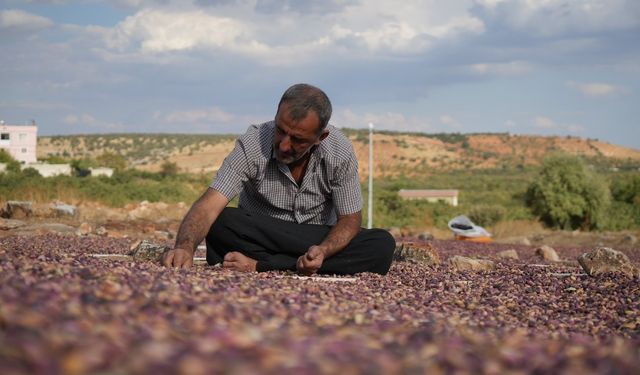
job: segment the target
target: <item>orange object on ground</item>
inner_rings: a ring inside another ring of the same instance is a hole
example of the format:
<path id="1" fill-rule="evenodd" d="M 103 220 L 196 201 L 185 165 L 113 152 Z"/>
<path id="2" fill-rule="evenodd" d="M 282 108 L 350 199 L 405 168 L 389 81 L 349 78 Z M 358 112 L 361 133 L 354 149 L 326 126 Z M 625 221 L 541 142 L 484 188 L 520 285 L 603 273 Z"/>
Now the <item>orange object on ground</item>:
<path id="1" fill-rule="evenodd" d="M 473 242 L 486 243 L 490 243 L 492 242 L 492 238 L 488 236 L 468 237 L 467 236 L 455 235 L 455 239 L 464 241 Z"/>

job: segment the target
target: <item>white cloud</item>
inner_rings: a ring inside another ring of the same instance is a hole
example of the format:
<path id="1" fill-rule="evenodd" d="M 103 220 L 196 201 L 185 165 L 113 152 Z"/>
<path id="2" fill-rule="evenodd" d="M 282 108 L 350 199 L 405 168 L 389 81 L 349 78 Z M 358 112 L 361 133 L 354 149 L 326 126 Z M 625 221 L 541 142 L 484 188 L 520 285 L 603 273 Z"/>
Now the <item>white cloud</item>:
<path id="1" fill-rule="evenodd" d="M 345 109 L 333 115 L 331 122 L 334 126 L 349 128 L 366 128 L 370 122 L 374 125 L 374 129 L 395 130 L 426 132 L 432 130 L 432 127 L 429 118 L 417 116 L 412 117 L 408 117 L 404 114 L 395 112 L 373 112 L 357 113 L 350 109 Z"/>
<path id="2" fill-rule="evenodd" d="M 111 122 L 98 120 L 89 114 L 83 113 L 81 114 L 67 114 L 62 120 L 63 123 L 73 128 L 76 128 L 83 132 L 90 128 L 94 131 L 105 132 L 123 131 L 128 129 L 122 122 Z"/>
<path id="3" fill-rule="evenodd" d="M 489 19 L 501 22 L 515 30 L 526 31 L 535 35 L 549 36 L 558 35 L 568 32 L 594 32 L 630 29 L 640 27 L 640 10 L 636 0 L 598 0 L 578 1 L 556 0 L 513 0 L 509 1 L 501 0 L 475 0 L 476 3 Z"/>
<path id="4" fill-rule="evenodd" d="M 88 114 L 69 114 L 64 117 L 63 121 L 65 124 L 74 126 L 76 125 L 94 127 L 97 123 L 96 119 L 92 116 Z"/>
<path id="5" fill-rule="evenodd" d="M 447 130 L 451 130 L 451 128 L 455 129 L 459 129 L 463 128 L 463 125 L 457 120 L 452 116 L 447 114 L 442 114 L 439 118 L 440 123 L 444 125 L 445 125 Z"/>
<path id="6" fill-rule="evenodd" d="M 108 43 L 110 47 L 121 49 L 127 48 L 134 43 L 139 44 L 140 51 L 154 53 L 187 50 L 198 48 L 217 48 L 222 47 L 233 48 L 245 32 L 245 26 L 239 21 L 229 18 L 213 16 L 200 10 L 177 12 L 147 9 L 139 12 L 132 16 L 128 17 L 115 28 L 108 36 Z M 249 40 L 249 45 L 253 44 Z"/>
<path id="7" fill-rule="evenodd" d="M 124 53 L 138 51 L 144 54 L 175 53 L 193 50 L 201 50 L 211 52 L 232 52 L 258 59 L 267 64 L 293 64 L 347 52 L 352 56 L 371 57 L 370 52 L 394 54 L 418 54 L 424 52 L 436 41 L 466 33 L 481 33 L 484 29 L 483 22 L 469 14 L 467 1 L 455 5 L 441 6 L 434 1 L 414 0 L 400 4 L 383 1 L 364 2 L 335 7 L 335 12 L 323 13 L 298 12 L 295 7 L 266 15 L 259 12 L 258 6 L 251 2 L 238 3 L 224 7 L 211 7 L 197 8 L 190 6 L 147 7 L 130 16 L 105 33 L 105 38 L 108 48 Z"/>
<path id="8" fill-rule="evenodd" d="M 53 26 L 54 24 L 50 19 L 20 10 L 0 10 L 0 29 L 32 30 L 37 30 Z"/>
<path id="9" fill-rule="evenodd" d="M 532 65 L 524 61 L 510 61 L 512 62 L 500 63 L 482 63 L 474 64 L 469 67 L 472 73 L 479 75 L 515 76 L 529 73 L 532 69 Z"/>
<path id="10" fill-rule="evenodd" d="M 617 86 L 609 84 L 603 83 L 581 83 L 570 81 L 566 84 L 584 95 L 591 97 L 597 97 L 610 96 L 615 94 L 622 93 L 626 91 L 624 88 Z"/>
<path id="11" fill-rule="evenodd" d="M 165 122 L 172 123 L 197 123 L 201 122 L 220 123 L 230 123 L 235 120 L 235 116 L 217 107 L 205 109 L 198 109 L 186 111 L 177 111 L 165 114 L 156 113 L 154 117 L 163 119 Z"/>
<path id="12" fill-rule="evenodd" d="M 536 116 L 532 121 L 534 128 L 544 131 L 550 131 L 572 133 L 580 133 L 585 131 L 585 127 L 581 125 L 577 124 L 567 124 L 559 123 L 547 117 L 543 116 Z"/>
<path id="13" fill-rule="evenodd" d="M 570 124 L 566 126 L 566 129 L 570 132 L 574 133 L 578 133 L 582 132 L 586 130 L 584 126 L 576 124 Z"/>
<path id="14" fill-rule="evenodd" d="M 554 121 L 547 117 L 542 116 L 538 116 L 533 119 L 534 127 L 542 129 L 553 129 L 557 127 L 557 125 Z"/>

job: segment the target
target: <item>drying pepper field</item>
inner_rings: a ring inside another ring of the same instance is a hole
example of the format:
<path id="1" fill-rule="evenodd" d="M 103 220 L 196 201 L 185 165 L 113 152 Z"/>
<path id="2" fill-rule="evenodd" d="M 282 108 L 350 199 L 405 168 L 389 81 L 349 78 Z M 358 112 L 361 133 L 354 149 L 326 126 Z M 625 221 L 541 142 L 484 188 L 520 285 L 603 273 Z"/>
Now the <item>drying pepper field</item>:
<path id="1" fill-rule="evenodd" d="M 564 262 L 548 263 L 536 257 L 531 246 L 518 245 L 476 244 L 457 241 L 429 241 L 443 261 L 439 266 L 412 261 L 394 262 L 388 276 L 364 274 L 351 278 L 300 278 L 285 272 L 243 274 L 200 264 L 188 270 L 167 269 L 155 263 L 91 257 L 97 253 L 126 254 L 130 249 L 129 239 L 52 234 L 36 236 L 11 236 L 0 239 L 0 374 L 106 374 L 151 373 L 157 374 L 254 373 L 389 374 L 400 373 L 554 373 L 636 374 L 640 372 L 640 283 L 638 278 L 613 274 L 590 277 L 583 273 L 574 259 L 586 249 L 557 249 Z M 495 260 L 495 269 L 485 272 L 455 271 L 445 261 L 455 254 Z M 520 259 L 498 259 L 495 254 L 508 248 L 517 250 Z M 640 252 L 625 252 L 636 266 L 640 260 Z"/>

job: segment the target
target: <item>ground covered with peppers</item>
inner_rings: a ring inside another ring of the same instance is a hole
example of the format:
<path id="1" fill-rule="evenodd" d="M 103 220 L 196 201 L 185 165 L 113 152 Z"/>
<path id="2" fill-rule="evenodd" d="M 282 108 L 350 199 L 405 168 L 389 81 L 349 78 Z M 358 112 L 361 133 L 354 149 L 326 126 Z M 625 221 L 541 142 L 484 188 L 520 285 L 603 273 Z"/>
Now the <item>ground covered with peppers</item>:
<path id="1" fill-rule="evenodd" d="M 640 369 L 640 280 L 622 275 L 585 276 L 574 260 L 582 249 L 557 249 L 564 262 L 549 264 L 537 259 L 531 247 L 466 243 L 459 241 L 430 241 L 444 262 L 434 266 L 412 261 L 394 262 L 388 275 L 359 274 L 355 278 L 305 279 L 283 272 L 244 274 L 200 264 L 188 270 L 167 269 L 153 262 L 90 257 L 95 253 L 127 254 L 131 249 L 129 239 L 53 235 L 15 236 L 0 239 L 0 374 L 46 373 L 187 373 L 280 373 L 287 371 L 306 373 L 438 373 L 465 372 L 499 374 L 511 372 L 560 373 L 638 373 Z M 454 254 L 495 260 L 496 268 L 487 272 L 455 271 L 445 261 Z M 518 260 L 497 259 L 497 252 L 513 247 L 521 256 Z M 640 253 L 634 250 L 625 252 L 636 266 L 640 260 Z"/>

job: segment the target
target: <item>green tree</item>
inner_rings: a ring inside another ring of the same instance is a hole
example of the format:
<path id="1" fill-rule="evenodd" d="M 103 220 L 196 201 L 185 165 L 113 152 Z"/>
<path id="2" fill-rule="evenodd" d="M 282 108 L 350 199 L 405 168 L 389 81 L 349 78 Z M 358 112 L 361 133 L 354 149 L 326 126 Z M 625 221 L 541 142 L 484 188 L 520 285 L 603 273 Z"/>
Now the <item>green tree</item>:
<path id="1" fill-rule="evenodd" d="M 611 190 L 613 197 L 616 201 L 624 202 L 630 204 L 640 207 L 640 175 L 633 175 L 626 178 L 617 179 L 612 182 L 611 186 Z"/>
<path id="2" fill-rule="evenodd" d="M 90 168 L 96 166 L 95 161 L 87 157 L 81 159 L 75 159 L 70 162 L 71 166 L 74 171 L 75 175 L 79 177 L 85 177 L 90 175 Z"/>
<path id="3" fill-rule="evenodd" d="M 161 165 L 161 169 L 160 173 L 163 178 L 170 177 L 174 177 L 176 176 L 178 172 L 178 168 L 177 164 L 173 162 L 166 161 Z"/>
<path id="4" fill-rule="evenodd" d="M 16 160 L 4 149 L 0 148 L 0 163 L 9 163 Z"/>
<path id="5" fill-rule="evenodd" d="M 19 162 L 13 158 L 9 152 L 4 149 L 0 149 L 0 163 L 7 164 L 6 169 L 7 172 L 20 172 L 21 168 L 20 167 L 20 162 Z"/>
<path id="6" fill-rule="evenodd" d="M 106 152 L 96 157 L 96 161 L 99 166 L 102 166 L 112 168 L 115 170 L 124 170 L 127 165 L 126 159 L 122 155 L 110 152 Z"/>
<path id="7" fill-rule="evenodd" d="M 603 178 L 592 172 L 588 169 L 580 158 L 564 154 L 553 154 L 544 159 L 539 175 L 529 187 L 526 194 L 526 203 L 532 210 L 534 214 L 539 215 L 543 222 L 550 226 L 565 229 L 598 229 L 602 228 L 607 210 L 610 203 L 610 192 Z"/>

